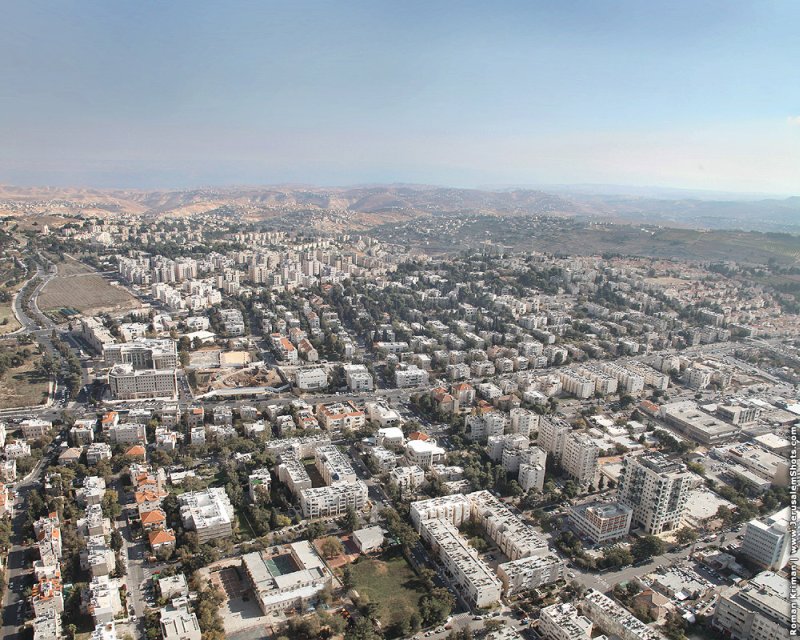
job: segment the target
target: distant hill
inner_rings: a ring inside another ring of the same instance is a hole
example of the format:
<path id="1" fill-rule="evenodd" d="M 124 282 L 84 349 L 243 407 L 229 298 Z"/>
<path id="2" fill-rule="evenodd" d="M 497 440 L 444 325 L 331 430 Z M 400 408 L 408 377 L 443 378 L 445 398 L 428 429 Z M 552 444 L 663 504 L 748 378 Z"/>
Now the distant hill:
<path id="1" fill-rule="evenodd" d="M 253 221 L 304 214 L 314 226 L 327 229 L 366 229 L 377 225 L 429 216 L 462 214 L 500 216 L 587 216 L 604 220 L 664 225 L 670 227 L 756 230 L 800 233 L 800 196 L 781 199 L 702 199 L 676 193 L 676 197 L 649 197 L 636 194 L 615 194 L 599 188 L 600 193 L 591 193 L 591 184 L 555 193 L 533 189 L 477 190 L 418 185 L 378 185 L 327 188 L 292 185 L 256 187 L 201 188 L 188 190 L 105 190 L 86 188 L 17 187 L 0 185 L 0 215 L 53 215 L 75 213 L 108 217 L 123 214 L 150 217 L 180 217 L 212 211 Z"/>

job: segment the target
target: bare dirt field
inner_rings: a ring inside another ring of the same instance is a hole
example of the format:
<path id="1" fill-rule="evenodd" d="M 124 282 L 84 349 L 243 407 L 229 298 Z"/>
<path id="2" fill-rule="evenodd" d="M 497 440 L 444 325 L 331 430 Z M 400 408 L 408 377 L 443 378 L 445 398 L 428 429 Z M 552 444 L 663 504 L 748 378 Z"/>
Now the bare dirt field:
<path id="1" fill-rule="evenodd" d="M 64 261 L 60 262 L 55 259 L 51 254 L 50 257 L 57 266 L 58 270 L 58 276 L 67 276 L 81 274 L 93 273 L 93 269 L 89 266 L 84 264 L 70 256 L 65 256 Z"/>
<path id="2" fill-rule="evenodd" d="M 47 284 L 38 298 L 38 307 L 44 311 L 62 309 L 72 309 L 85 313 L 97 313 L 131 309 L 139 306 L 138 300 L 123 288 L 111 284 L 101 276 L 91 272 L 83 272 L 70 275 L 58 276 L 53 279 Z"/>

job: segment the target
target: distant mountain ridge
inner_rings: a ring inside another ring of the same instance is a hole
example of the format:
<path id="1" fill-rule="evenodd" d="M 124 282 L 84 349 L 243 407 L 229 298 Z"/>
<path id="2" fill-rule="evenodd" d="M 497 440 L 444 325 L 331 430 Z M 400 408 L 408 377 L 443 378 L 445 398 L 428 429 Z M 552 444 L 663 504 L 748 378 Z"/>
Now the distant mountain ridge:
<path id="1" fill-rule="evenodd" d="M 589 193 L 589 186 L 581 185 L 572 192 L 553 193 L 535 189 L 482 190 L 419 185 L 372 185 L 349 187 L 319 187 L 298 185 L 254 186 L 176 190 L 148 190 L 0 186 L 0 215 L 36 215 L 74 213 L 111 217 L 124 214 L 148 217 L 181 217 L 214 211 L 236 214 L 252 222 L 306 211 L 320 226 L 362 229 L 388 222 L 408 220 L 423 216 L 474 214 L 502 216 L 546 215 L 551 216 L 589 216 L 614 221 L 696 228 L 723 228 L 800 233 L 800 197 L 732 200 L 697 199 L 688 197 L 649 197 L 633 194 Z"/>

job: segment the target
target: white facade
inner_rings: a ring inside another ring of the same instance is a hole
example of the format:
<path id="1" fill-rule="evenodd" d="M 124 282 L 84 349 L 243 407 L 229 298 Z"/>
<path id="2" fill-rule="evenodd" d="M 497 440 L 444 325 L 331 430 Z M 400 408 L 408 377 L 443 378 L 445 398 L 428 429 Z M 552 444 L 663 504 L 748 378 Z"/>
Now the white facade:
<path id="1" fill-rule="evenodd" d="M 135 370 L 131 364 L 118 364 L 113 367 L 109 373 L 109 384 L 114 398 L 123 400 L 140 399 L 158 397 L 168 397 L 173 398 L 177 397 L 177 375 L 176 370 Z"/>
<path id="2" fill-rule="evenodd" d="M 183 522 L 184 528 L 195 531 L 201 544 L 212 539 L 232 536 L 234 510 L 224 488 L 220 488 L 209 488 L 204 491 L 186 493 L 179 496 L 181 518 Z"/>
<path id="3" fill-rule="evenodd" d="M 300 493 L 300 499 L 302 511 L 305 518 L 314 518 L 340 515 L 346 512 L 349 507 L 358 511 L 366 505 L 368 498 L 368 489 L 366 484 L 359 480 L 354 483 L 340 483 L 324 487 L 304 489 Z"/>
<path id="4" fill-rule="evenodd" d="M 579 536 L 587 538 L 596 544 L 603 544 L 625 536 L 629 533 L 633 511 L 630 507 L 619 503 L 598 503 L 600 502 L 574 506 L 570 508 L 570 522 Z"/>
<path id="5" fill-rule="evenodd" d="M 789 559 L 791 543 L 790 514 L 791 507 L 787 507 L 762 521 L 755 518 L 747 524 L 741 547 L 741 551 L 748 559 L 765 568 L 772 570 L 780 570 L 785 566 Z"/>

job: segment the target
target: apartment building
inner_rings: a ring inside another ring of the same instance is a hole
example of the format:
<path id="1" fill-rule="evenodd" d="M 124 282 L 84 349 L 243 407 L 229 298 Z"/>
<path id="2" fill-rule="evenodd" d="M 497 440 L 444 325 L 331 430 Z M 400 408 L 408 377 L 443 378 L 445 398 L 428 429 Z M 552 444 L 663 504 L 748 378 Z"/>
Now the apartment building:
<path id="1" fill-rule="evenodd" d="M 113 622 L 116 616 L 122 612 L 122 605 L 117 581 L 104 575 L 92 578 L 89 584 L 88 591 L 88 612 L 91 615 L 95 625 L 106 624 Z"/>
<path id="2" fill-rule="evenodd" d="M 131 364 L 135 370 L 146 370 L 150 369 L 159 370 L 174 369 L 179 366 L 176 341 L 168 338 L 164 339 L 138 338 L 130 342 L 107 345 L 103 353 L 106 364 L 112 367 L 117 364 Z"/>
<path id="3" fill-rule="evenodd" d="M 740 587 L 729 587 L 721 592 L 713 615 L 712 626 L 734 640 L 780 640 L 790 637 L 791 622 L 790 583 L 789 579 L 773 572 L 766 571 L 757 575 L 745 585 Z"/>
<path id="4" fill-rule="evenodd" d="M 588 363 L 576 368 L 575 372 L 582 376 L 586 377 L 594 382 L 594 393 L 604 396 L 616 393 L 618 388 L 618 382 L 617 378 L 604 371 L 601 367 L 591 363 Z"/>
<path id="5" fill-rule="evenodd" d="M 218 312 L 226 334 L 229 336 L 239 336 L 244 335 L 245 331 L 244 319 L 240 310 L 236 309 L 220 309 Z"/>
<path id="6" fill-rule="evenodd" d="M 33 636 L 34 640 L 61 640 L 62 636 L 61 625 L 61 616 L 53 610 L 48 610 L 42 616 L 37 616 L 33 623 Z"/>
<path id="7" fill-rule="evenodd" d="M 319 404 L 316 408 L 316 416 L 323 428 L 330 430 L 358 430 L 366 424 L 366 418 L 364 412 L 358 409 L 352 401 L 344 401 L 330 404 Z"/>
<path id="8" fill-rule="evenodd" d="M 503 584 L 503 592 L 505 596 L 511 595 L 557 581 L 563 577 L 564 571 L 564 566 L 561 560 L 553 554 L 548 554 L 541 556 L 530 556 L 500 564 L 497 569 L 497 574 Z"/>
<path id="9" fill-rule="evenodd" d="M 620 503 L 610 503 L 593 502 L 585 504 L 572 506 L 569 511 L 569 522 L 578 535 L 589 540 L 595 544 L 604 544 L 623 537 L 629 534 L 633 512 L 632 508 Z"/>
<path id="10" fill-rule="evenodd" d="M 444 460 L 446 454 L 445 450 L 437 445 L 435 441 L 427 440 L 409 440 L 405 446 L 405 457 L 410 465 L 416 465 L 425 469 Z"/>
<path id="11" fill-rule="evenodd" d="M 527 492 L 532 489 L 542 491 L 545 479 L 546 470 L 545 469 L 547 454 L 544 450 L 536 446 L 523 451 L 520 456 L 518 475 L 518 482 L 523 490 Z"/>
<path id="12" fill-rule="evenodd" d="M 371 447 L 369 455 L 376 468 L 381 472 L 389 471 L 397 465 L 398 455 L 392 451 L 379 446 Z"/>
<path id="13" fill-rule="evenodd" d="M 177 370 L 135 370 L 131 364 L 117 364 L 112 367 L 108 375 L 109 383 L 113 397 L 119 400 L 126 400 L 162 397 L 177 398 Z"/>
<path id="14" fill-rule="evenodd" d="M 191 609 L 189 602 L 186 598 L 180 598 L 160 610 L 160 617 L 159 622 L 163 640 L 201 640 L 202 634 L 196 615 Z"/>
<path id="15" fill-rule="evenodd" d="M 563 391 L 579 399 L 588 399 L 595 393 L 595 382 L 593 379 L 581 374 L 574 370 L 562 369 L 557 374 L 562 386 Z"/>
<path id="16" fill-rule="evenodd" d="M 26 457 L 31 455 L 31 446 L 27 443 L 23 441 L 18 441 L 5 445 L 4 453 L 7 460 L 15 460 L 19 458 Z"/>
<path id="17" fill-rule="evenodd" d="M 412 502 L 410 506 L 410 517 L 415 528 L 419 530 L 423 520 L 440 519 L 452 522 L 455 526 L 459 526 L 471 517 L 472 507 L 470 500 L 464 494 L 453 494 L 430 499 Z"/>
<path id="18" fill-rule="evenodd" d="M 231 536 L 234 510 L 224 489 L 225 488 L 209 488 L 203 491 L 185 493 L 179 496 L 180 512 L 184 528 L 195 531 L 201 544 L 213 539 Z"/>
<path id="19" fill-rule="evenodd" d="M 421 467 L 414 465 L 415 466 L 394 467 L 390 473 L 390 483 L 394 484 L 401 492 L 412 491 L 425 483 L 425 472 Z"/>
<path id="20" fill-rule="evenodd" d="M 312 487 L 312 483 L 309 475 L 301 460 L 296 457 L 291 452 L 280 456 L 280 461 L 277 467 L 277 474 L 279 481 L 286 485 L 294 496 L 299 496 L 302 491 Z"/>
<path id="21" fill-rule="evenodd" d="M 33 585 L 30 600 L 36 618 L 45 615 L 51 611 L 60 614 L 64 611 L 64 603 L 62 586 L 59 578 L 42 579 Z"/>
<path id="22" fill-rule="evenodd" d="M 538 431 L 540 420 L 540 415 L 532 411 L 521 408 L 514 408 L 509 412 L 510 422 L 508 429 L 509 433 L 521 434 L 530 437 L 532 433 Z"/>
<path id="23" fill-rule="evenodd" d="M 465 426 L 469 433 L 469 438 L 474 441 L 484 441 L 491 436 L 504 435 L 508 420 L 507 415 L 496 410 L 483 413 L 474 413 L 465 417 Z"/>
<path id="24" fill-rule="evenodd" d="M 539 428 L 537 440 L 537 445 L 555 460 L 556 463 L 560 464 L 563 454 L 567 435 L 572 432 L 572 427 L 562 419 L 551 417 L 541 416 L 539 424 Z"/>
<path id="25" fill-rule="evenodd" d="M 540 609 L 538 632 L 544 640 L 590 640 L 593 626 L 591 620 L 581 614 L 576 607 L 569 603 L 557 603 Z"/>
<path id="26" fill-rule="evenodd" d="M 110 460 L 112 457 L 112 450 L 108 443 L 93 443 L 86 448 L 86 457 L 87 465 L 91 466 L 95 465 L 102 460 Z"/>
<path id="27" fill-rule="evenodd" d="M 349 507 L 359 511 L 366 505 L 368 498 L 368 489 L 366 484 L 360 480 L 353 483 L 339 483 L 324 487 L 303 489 L 300 493 L 301 509 L 305 518 L 315 518 L 342 515 Z"/>
<path id="28" fill-rule="evenodd" d="M 546 540 L 532 528 L 525 524 L 491 493 L 485 490 L 471 493 L 467 495 L 471 508 L 471 519 L 483 527 L 486 533 L 498 546 L 505 555 L 511 560 L 533 556 L 540 556 L 545 554 L 548 548 Z"/>
<path id="29" fill-rule="evenodd" d="M 529 438 L 521 434 L 508 434 L 506 435 L 495 435 L 487 437 L 487 444 L 486 448 L 487 454 L 492 461 L 496 462 L 500 462 L 507 459 L 509 465 L 516 467 L 514 468 L 504 467 L 506 471 L 517 471 L 519 463 L 519 457 L 520 453 L 528 448 L 530 444 Z"/>
<path id="30" fill-rule="evenodd" d="M 742 542 L 741 549 L 742 554 L 757 565 L 767 569 L 777 571 L 782 569 L 789 560 L 792 533 L 791 528 L 791 506 L 786 508 L 762 520 L 756 519 L 752 520 L 747 524 Z"/>
<path id="31" fill-rule="evenodd" d="M 107 544 L 104 536 L 100 535 L 93 535 L 86 538 L 86 547 L 80 551 L 80 558 L 81 568 L 89 571 L 92 577 L 107 575 L 114 571 L 116 564 L 116 560 L 114 552 Z"/>
<path id="32" fill-rule="evenodd" d="M 22 436 L 26 441 L 32 441 L 46 436 L 52 428 L 52 422 L 36 418 L 31 418 L 22 421 L 19 426 Z"/>
<path id="33" fill-rule="evenodd" d="M 584 486 L 593 484 L 598 468 L 599 449 L 592 439 L 585 434 L 573 432 L 566 436 L 563 453 L 560 464 L 564 471 L 572 477 L 579 485 Z"/>
<path id="34" fill-rule="evenodd" d="M 147 444 L 146 425 L 142 423 L 119 423 L 108 429 L 108 440 L 111 445 L 120 445 L 143 444 Z"/>
<path id="35" fill-rule="evenodd" d="M 315 466 L 326 485 L 331 485 L 339 483 L 352 483 L 356 482 L 358 478 L 352 466 L 348 457 L 344 454 L 334 445 L 326 445 L 316 449 L 315 454 Z"/>
<path id="36" fill-rule="evenodd" d="M 257 503 L 269 500 L 271 481 L 271 475 L 269 469 L 263 468 L 252 471 L 248 476 L 248 494 L 252 503 Z"/>
<path id="37" fill-rule="evenodd" d="M 671 460 L 662 454 L 653 452 L 647 452 L 637 456 L 628 454 L 624 459 L 618 487 L 618 496 L 619 502 L 633 509 L 632 526 L 641 526 L 647 533 L 656 535 L 679 527 L 688 497 L 692 476 L 681 462 Z"/>
<path id="38" fill-rule="evenodd" d="M 644 390 L 645 382 L 645 377 L 627 367 L 614 362 L 602 362 L 597 365 L 600 370 L 616 379 L 624 392 L 631 395 L 638 395 Z"/>
<path id="39" fill-rule="evenodd" d="M 69 436 L 71 443 L 75 446 L 82 446 L 91 444 L 94 440 L 94 431 L 96 420 L 92 419 L 83 419 L 81 420 L 76 420 L 75 424 L 70 430 Z"/>
<path id="40" fill-rule="evenodd" d="M 298 361 L 298 353 L 294 344 L 285 336 L 278 334 L 271 334 L 271 343 L 274 351 L 279 360 L 292 364 L 296 364 Z"/>
<path id="41" fill-rule="evenodd" d="M 409 364 L 395 370 L 395 384 L 397 388 L 407 388 L 416 387 L 428 384 L 429 380 L 429 376 L 428 372 L 413 364 Z"/>
<path id="42" fill-rule="evenodd" d="M 480 558 L 475 550 L 461 534 L 453 523 L 444 519 L 431 518 L 420 521 L 419 526 L 420 535 L 438 557 L 454 586 L 465 599 L 474 607 L 486 607 L 500 600 L 503 588 L 501 582 Z"/>
<path id="43" fill-rule="evenodd" d="M 664 640 L 664 636 L 639 620 L 624 608 L 603 594 L 593 589 L 589 589 L 581 602 L 581 607 L 586 616 L 611 636 L 615 636 L 623 640 Z"/>
<path id="44" fill-rule="evenodd" d="M 296 459 L 303 459 L 313 456 L 316 448 L 322 446 L 330 444 L 330 439 L 327 435 L 315 434 L 316 435 L 277 439 L 270 441 L 265 444 L 266 451 L 276 456 L 282 456 L 288 453 L 292 454 Z"/>
<path id="45" fill-rule="evenodd" d="M 370 391 L 374 390 L 374 382 L 372 376 L 365 365 L 357 364 L 345 364 L 343 368 L 348 389 L 353 392 Z"/>

